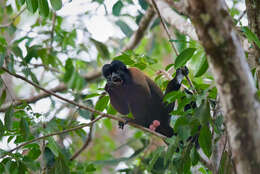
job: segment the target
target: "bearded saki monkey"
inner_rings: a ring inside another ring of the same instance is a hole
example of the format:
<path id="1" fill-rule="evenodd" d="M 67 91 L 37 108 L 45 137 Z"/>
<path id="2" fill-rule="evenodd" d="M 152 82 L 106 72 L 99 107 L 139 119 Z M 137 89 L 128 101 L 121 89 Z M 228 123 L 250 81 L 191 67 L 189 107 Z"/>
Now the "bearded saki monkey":
<path id="1" fill-rule="evenodd" d="M 170 137 L 174 134 L 173 129 L 170 125 L 170 113 L 174 108 L 174 103 L 170 104 L 163 103 L 163 96 L 172 91 L 176 91 L 180 89 L 182 80 L 183 80 L 184 76 L 188 74 L 188 69 L 186 68 L 177 69 L 176 76 L 169 82 L 164 95 L 158 86 L 147 76 L 143 72 L 138 69 L 133 67 L 127 68 L 125 64 L 118 60 L 114 60 L 111 64 L 107 64 L 103 66 L 102 72 L 107 81 L 105 88 L 106 92 L 108 92 L 112 106 L 121 114 L 126 115 L 131 112 L 134 118 L 125 120 L 149 128 L 166 136 Z M 123 128 L 122 122 L 120 127 Z"/>

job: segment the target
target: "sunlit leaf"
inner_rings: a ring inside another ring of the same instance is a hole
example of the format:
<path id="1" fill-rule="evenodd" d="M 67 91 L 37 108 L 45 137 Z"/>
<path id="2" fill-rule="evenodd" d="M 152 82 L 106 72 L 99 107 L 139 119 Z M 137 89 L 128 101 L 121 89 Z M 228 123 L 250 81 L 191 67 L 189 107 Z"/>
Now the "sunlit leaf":
<path id="1" fill-rule="evenodd" d="M 96 104 L 95 109 L 99 111 L 103 111 L 107 106 L 109 101 L 109 97 L 108 96 L 104 96 L 102 97 L 98 100 Z"/>
<path id="2" fill-rule="evenodd" d="M 38 6 L 38 1 L 36 0 L 24 0 L 26 1 L 27 9 L 32 13 L 33 13 L 37 10 Z"/>
<path id="3" fill-rule="evenodd" d="M 135 63 L 131 58 L 130 56 L 126 54 L 123 54 L 119 56 L 113 58 L 113 60 L 119 60 L 123 62 L 123 63 L 127 65 L 131 65 Z"/>
<path id="4" fill-rule="evenodd" d="M 260 49 L 260 41 L 256 34 L 251 31 L 248 27 L 242 27 L 242 30 L 245 34 L 249 41 L 251 41 L 255 42 L 255 43 Z"/>
<path id="5" fill-rule="evenodd" d="M 57 11 L 57 10 L 61 9 L 62 5 L 62 0 L 50 0 L 51 4 L 51 5 L 53 8 L 53 9 Z"/>
<path id="6" fill-rule="evenodd" d="M 203 75 L 208 69 L 208 63 L 206 57 L 206 56 L 203 52 L 199 58 L 198 62 L 196 62 L 200 65 L 198 65 L 196 70 L 195 71 L 195 75 L 193 76 L 198 77 L 199 77 Z"/>
<path id="7" fill-rule="evenodd" d="M 181 67 L 182 65 L 183 67 L 186 63 L 193 55 L 196 50 L 196 48 L 188 48 L 184 50 L 177 56 L 177 57 L 175 61 L 175 67 L 176 69 Z"/>
<path id="8" fill-rule="evenodd" d="M 47 0 L 38 0 L 39 8 L 39 12 L 41 16 L 47 17 L 49 13 L 49 9 L 48 2 Z"/>

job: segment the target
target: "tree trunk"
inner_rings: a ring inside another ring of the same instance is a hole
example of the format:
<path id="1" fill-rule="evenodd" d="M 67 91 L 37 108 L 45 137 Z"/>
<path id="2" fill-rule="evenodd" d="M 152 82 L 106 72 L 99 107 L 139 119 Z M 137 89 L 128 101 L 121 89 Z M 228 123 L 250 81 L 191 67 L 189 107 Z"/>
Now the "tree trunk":
<path id="1" fill-rule="evenodd" d="M 208 55 L 208 61 L 214 76 L 220 96 L 221 103 L 223 107 L 229 140 L 231 146 L 233 158 L 237 174 L 259 173 L 260 169 L 260 118 L 259 120 L 260 112 L 259 104 L 256 98 L 256 90 L 241 44 L 237 35 L 232 25 L 232 20 L 226 8 L 225 0 L 188 0 L 188 12 L 197 32 L 200 41 Z"/>

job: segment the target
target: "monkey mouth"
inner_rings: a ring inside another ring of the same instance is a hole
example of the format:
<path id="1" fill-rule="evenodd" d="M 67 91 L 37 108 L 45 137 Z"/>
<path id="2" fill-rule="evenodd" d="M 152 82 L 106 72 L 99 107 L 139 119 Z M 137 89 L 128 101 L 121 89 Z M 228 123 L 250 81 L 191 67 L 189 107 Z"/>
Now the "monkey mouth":
<path id="1" fill-rule="evenodd" d="M 113 84 L 117 85 L 121 85 L 123 82 L 124 81 L 120 78 L 114 78 L 113 80 Z"/>

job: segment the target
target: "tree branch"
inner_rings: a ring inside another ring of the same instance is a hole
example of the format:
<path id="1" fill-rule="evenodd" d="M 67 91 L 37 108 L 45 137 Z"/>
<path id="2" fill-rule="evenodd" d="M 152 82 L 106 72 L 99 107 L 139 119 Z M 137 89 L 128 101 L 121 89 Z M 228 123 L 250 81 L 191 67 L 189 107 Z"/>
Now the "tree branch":
<path id="1" fill-rule="evenodd" d="M 18 13 L 18 14 L 13 17 L 10 22 L 2 25 L 0 25 L 0 29 L 1 28 L 9 27 L 16 19 L 18 17 L 26 10 L 26 7 L 25 7 L 19 12 Z"/>
<path id="2" fill-rule="evenodd" d="M 20 105 L 25 102 L 28 103 L 33 103 L 41 99 L 51 96 L 51 94 L 50 93 L 42 92 L 41 93 L 35 96 L 31 97 L 27 99 L 17 101 L 10 103 L 5 104 L 0 108 L 0 112 L 5 112 L 12 104 L 12 106 L 16 106 Z M 57 86 L 49 90 L 50 91 L 54 93 L 65 91 L 67 88 L 67 86 L 63 83 L 62 83 Z M 101 77 L 101 73 L 100 72 L 96 72 L 91 75 L 87 76 L 84 77 L 85 80 L 89 82 L 90 81 L 94 80 Z"/>
<path id="3" fill-rule="evenodd" d="M 152 8 L 149 8 L 146 13 L 145 15 L 140 22 L 139 27 L 134 33 L 131 38 L 127 45 L 121 50 L 124 51 L 133 49 L 139 44 L 143 37 L 146 29 L 147 29 L 153 18 L 155 13 L 154 12 Z M 29 103 L 33 103 L 39 100 L 50 96 L 50 94 L 45 92 L 43 92 L 35 96 L 31 97 L 27 99 L 22 100 L 11 103 L 4 104 L 0 109 L 0 112 L 5 112 L 11 105 L 16 106 L 20 105 L 24 102 Z M 65 91 L 67 88 L 65 84 L 62 83 L 57 86 L 49 90 L 55 93 Z M 89 76 L 84 77 L 86 81 L 91 81 L 101 77 L 101 72 L 97 72 Z"/>
<path id="4" fill-rule="evenodd" d="M 123 52 L 127 50 L 131 50 L 135 48 L 140 42 L 144 35 L 146 30 L 151 22 L 155 14 L 154 10 L 153 9 L 149 7 L 146 12 L 146 13 L 142 18 L 139 24 L 139 28 L 134 32 L 130 40 L 126 46 L 122 49 L 122 53 Z"/>
<path id="5" fill-rule="evenodd" d="M 196 30 L 199 38 L 206 52 L 210 56 L 207 56 L 208 61 L 213 74 L 220 97 L 221 104 L 225 118 L 225 122 L 227 126 L 228 137 L 231 147 L 237 173 L 242 174 L 246 173 L 251 174 L 260 172 L 260 121 L 260 106 L 258 101 L 256 98 L 256 89 L 251 72 L 250 72 L 243 49 L 237 34 L 233 27 L 232 18 L 230 17 L 224 0 L 188 0 L 189 6 L 189 15 Z"/>
<path id="6" fill-rule="evenodd" d="M 106 114 L 102 112 L 98 111 L 94 109 L 81 104 L 79 104 L 73 101 L 63 97 L 59 95 L 54 92 L 43 88 L 31 81 L 22 76 L 15 73 L 10 72 L 9 70 L 3 67 L 1 69 L 11 75 L 24 81 L 41 90 L 50 95 L 54 96 L 59 99 L 76 106 L 82 109 L 84 109 L 97 114 L 101 116 L 97 118 L 94 120 L 99 119 L 98 120 L 104 117 L 119 121 L 124 122 L 126 121 L 122 118 L 114 116 L 110 114 Z M 149 129 L 133 123 L 129 122 L 128 124 L 130 125 L 146 132 L 148 132 L 162 139 L 165 139 L 168 138 L 161 134 L 156 132 Z M 24 146 L 23 144 L 25 144 L 26 145 L 38 140 L 41 139 L 45 138 L 47 135 L 40 138 L 40 137 L 33 140 L 35 141 L 29 140 L 31 141 L 26 142 L 27 144 L 24 143 L 20 145 L 15 148 L 15 150 L 19 149 L 19 148 Z M 61 134 L 74 130 L 79 129 L 78 127 L 65 130 L 59 133 L 58 134 Z M 54 134 L 49 134 L 49 136 L 58 135 L 56 134 L 58 133 L 52 133 Z M 85 124 L 81 125 L 79 125 L 84 127 L 87 125 L 83 126 Z M 14 151 L 12 148 L 11 152 Z M 88 124 L 87 126 L 89 126 Z"/>
<path id="7" fill-rule="evenodd" d="M 90 126 L 88 136 L 88 137 L 83 145 L 79 150 L 74 153 L 70 159 L 71 161 L 75 159 L 87 148 L 90 143 L 92 139 L 93 124 L 91 125 Z M 94 114 L 91 115 L 91 120 L 94 120 Z"/>
<path id="8" fill-rule="evenodd" d="M 163 19 L 156 3 L 155 0 L 151 0 L 154 8 L 159 18 L 166 33 L 170 41 L 172 38 L 172 37 L 170 33 L 166 24 Z M 170 42 L 172 48 L 175 53 L 176 56 L 178 56 L 178 52 L 173 42 Z"/>

